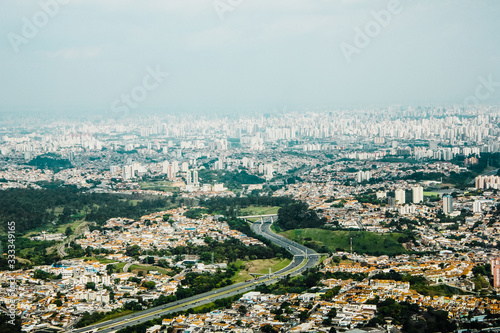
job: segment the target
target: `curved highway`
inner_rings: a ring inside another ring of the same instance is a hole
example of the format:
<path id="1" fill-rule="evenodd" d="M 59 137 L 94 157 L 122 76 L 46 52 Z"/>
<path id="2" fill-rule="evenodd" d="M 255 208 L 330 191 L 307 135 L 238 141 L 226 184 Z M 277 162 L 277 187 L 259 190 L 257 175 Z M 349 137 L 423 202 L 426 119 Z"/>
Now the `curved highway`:
<path id="1" fill-rule="evenodd" d="M 190 308 L 213 302 L 214 300 L 224 298 L 251 291 L 258 285 L 263 284 L 272 284 L 287 275 L 296 275 L 318 264 L 320 255 L 313 250 L 278 235 L 277 235 L 270 230 L 271 222 L 265 222 L 263 223 L 252 223 L 252 231 L 268 239 L 277 245 L 285 248 L 294 255 L 292 262 L 286 267 L 277 272 L 273 273 L 271 276 L 265 275 L 250 281 L 231 285 L 215 290 L 145 310 L 97 324 L 92 325 L 82 328 L 72 330 L 72 332 L 80 333 L 87 332 L 100 332 L 104 333 L 113 332 L 126 327 L 136 325 L 155 318 L 158 318 L 170 313 L 187 310 Z"/>

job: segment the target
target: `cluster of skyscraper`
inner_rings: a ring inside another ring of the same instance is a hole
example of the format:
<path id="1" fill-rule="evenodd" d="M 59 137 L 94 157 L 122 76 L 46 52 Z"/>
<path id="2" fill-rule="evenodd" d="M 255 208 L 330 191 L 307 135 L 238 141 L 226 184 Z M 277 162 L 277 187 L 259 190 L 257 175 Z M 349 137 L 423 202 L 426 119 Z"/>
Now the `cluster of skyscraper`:
<path id="1" fill-rule="evenodd" d="M 403 189 L 396 189 L 394 198 L 388 198 L 390 206 L 399 205 L 404 206 L 407 202 L 407 191 Z M 412 188 L 412 192 L 411 192 L 413 204 L 418 204 L 424 202 L 423 187 L 419 185 Z M 453 198 L 449 195 L 445 195 L 443 198 L 443 214 L 449 214 L 453 213 Z M 409 207 L 404 207 L 400 210 L 402 214 L 413 213 L 415 209 L 414 206 L 407 206 Z"/>
<path id="2" fill-rule="evenodd" d="M 412 201 L 415 205 L 416 204 L 423 202 L 423 197 L 424 199 L 423 192 L 423 187 L 421 186 L 416 186 L 412 188 Z M 399 205 L 404 205 L 406 202 L 406 191 L 403 189 L 397 189 L 395 192 L 395 203 Z"/>
<path id="3" fill-rule="evenodd" d="M 489 176 L 480 176 L 476 177 L 475 181 L 475 185 L 476 189 L 491 189 L 489 188 L 495 189 L 499 189 L 500 187 L 500 176 L 497 176 L 491 175 Z"/>

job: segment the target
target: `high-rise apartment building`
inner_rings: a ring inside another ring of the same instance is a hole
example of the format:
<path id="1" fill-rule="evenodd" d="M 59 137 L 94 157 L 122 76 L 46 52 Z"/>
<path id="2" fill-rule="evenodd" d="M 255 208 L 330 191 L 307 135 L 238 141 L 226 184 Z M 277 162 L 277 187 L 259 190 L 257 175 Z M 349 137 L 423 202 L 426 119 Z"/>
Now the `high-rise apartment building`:
<path id="1" fill-rule="evenodd" d="M 473 204 L 473 213 L 481 213 L 482 211 L 482 202 L 478 200 L 475 200 Z"/>
<path id="2" fill-rule="evenodd" d="M 423 187 L 421 186 L 415 186 L 417 187 L 413 187 L 412 191 L 413 197 L 413 203 L 417 204 L 423 202 Z"/>
<path id="3" fill-rule="evenodd" d="M 493 284 L 495 288 L 499 288 L 500 286 L 500 257 L 495 257 L 497 258 L 492 259 L 491 264 L 491 272 L 493 276 Z"/>
<path id="4" fill-rule="evenodd" d="M 166 173 L 167 175 L 168 171 L 170 164 L 168 161 L 164 161 L 163 163 L 162 161 L 162 171 L 165 175 Z"/>
<path id="5" fill-rule="evenodd" d="M 500 188 L 500 176 L 497 176 L 492 175 L 488 176 L 480 176 L 476 177 L 475 181 L 475 185 L 476 189 L 487 189 L 491 188 L 498 189 Z"/>
<path id="6" fill-rule="evenodd" d="M 451 214 L 453 211 L 453 198 L 449 195 L 445 195 L 447 196 L 443 196 L 443 212 L 446 214 Z"/>
<path id="7" fill-rule="evenodd" d="M 403 189 L 399 189 L 395 191 L 395 198 L 396 204 L 402 205 L 405 204 L 406 200 L 406 191 Z"/>
<path id="8" fill-rule="evenodd" d="M 195 186 L 199 186 L 199 180 L 198 171 L 194 170 L 193 173 L 193 178 L 192 176 L 193 182 L 193 183 Z"/>
<path id="9" fill-rule="evenodd" d="M 358 171 L 357 176 L 357 182 L 368 181 L 371 179 L 371 172 L 369 171 Z"/>

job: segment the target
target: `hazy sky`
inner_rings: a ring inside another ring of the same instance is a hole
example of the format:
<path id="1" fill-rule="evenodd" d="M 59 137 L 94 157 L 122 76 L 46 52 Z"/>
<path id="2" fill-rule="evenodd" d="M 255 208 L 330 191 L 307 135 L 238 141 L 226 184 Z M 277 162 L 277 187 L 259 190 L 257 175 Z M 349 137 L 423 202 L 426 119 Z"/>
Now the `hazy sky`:
<path id="1" fill-rule="evenodd" d="M 0 111 L 40 110 L 105 112 L 125 106 L 138 112 L 146 110 L 231 111 L 266 111 L 286 108 L 370 105 L 463 103 L 470 95 L 482 103 L 499 103 L 500 97 L 500 63 L 500 0 L 404 0 L 396 1 L 360 0 L 32 0 L 2 0 L 0 15 Z M 358 31 L 369 32 L 368 41 Z M 43 3 L 52 4 L 43 11 Z M 159 70 L 170 75 L 152 73 Z"/>

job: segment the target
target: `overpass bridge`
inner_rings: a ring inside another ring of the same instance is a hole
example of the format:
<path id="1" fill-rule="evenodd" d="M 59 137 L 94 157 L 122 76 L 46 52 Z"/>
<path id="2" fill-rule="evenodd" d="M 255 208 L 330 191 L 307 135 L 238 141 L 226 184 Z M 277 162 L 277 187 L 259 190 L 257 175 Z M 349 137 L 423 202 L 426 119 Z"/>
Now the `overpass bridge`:
<path id="1" fill-rule="evenodd" d="M 321 255 L 315 252 L 314 250 L 275 234 L 270 229 L 271 222 L 264 222 L 264 218 L 274 220 L 275 214 L 269 214 L 267 215 L 259 215 L 254 217 L 261 217 L 261 221 L 252 224 L 251 227 L 256 233 L 266 238 L 277 246 L 286 247 L 294 256 L 292 262 L 287 266 L 278 271 L 261 276 L 256 276 L 254 280 L 247 281 L 223 287 L 218 289 L 179 300 L 102 322 L 93 324 L 86 327 L 70 330 L 74 333 L 94 333 L 98 331 L 101 333 L 112 333 L 124 328 L 146 322 L 155 318 L 160 318 L 167 314 L 187 310 L 194 307 L 207 304 L 217 299 L 225 298 L 254 290 L 257 285 L 270 284 L 275 283 L 284 277 L 297 275 L 315 266 L 319 263 Z"/>
<path id="2" fill-rule="evenodd" d="M 260 218 L 271 217 L 271 219 L 274 219 L 274 217 L 278 217 L 278 214 L 267 214 L 263 215 L 253 215 L 243 216 L 239 216 L 237 217 L 243 219 L 256 218 Z"/>

